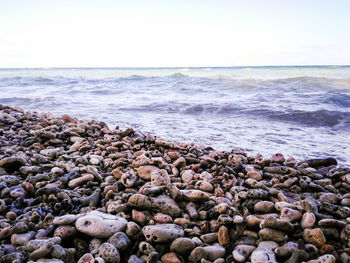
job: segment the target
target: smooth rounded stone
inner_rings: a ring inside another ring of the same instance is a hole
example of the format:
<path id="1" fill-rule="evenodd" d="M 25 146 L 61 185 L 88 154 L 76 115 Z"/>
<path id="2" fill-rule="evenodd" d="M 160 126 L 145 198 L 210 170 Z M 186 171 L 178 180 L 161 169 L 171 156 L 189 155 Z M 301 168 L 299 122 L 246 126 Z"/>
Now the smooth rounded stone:
<path id="1" fill-rule="evenodd" d="M 29 258 L 29 259 L 34 260 L 41 259 L 39 258 L 44 258 L 51 254 L 52 249 L 54 244 L 52 243 L 54 242 L 45 242 L 42 246 L 30 253 Z"/>
<path id="2" fill-rule="evenodd" d="M 324 235 L 324 234 L 320 228 L 316 228 L 312 229 L 305 229 L 303 235 L 305 242 L 313 244 L 319 247 L 320 247 L 326 243 L 326 239 Z"/>
<path id="3" fill-rule="evenodd" d="M 316 259 L 310 260 L 306 262 L 308 263 L 335 263 L 336 261 L 336 257 L 335 259 L 334 255 L 328 254 L 321 256 Z"/>
<path id="4" fill-rule="evenodd" d="M 301 226 L 303 229 L 307 228 L 311 228 L 315 225 L 316 221 L 316 217 L 315 214 L 314 214 L 310 212 L 307 212 L 303 214 L 301 222 Z"/>
<path id="5" fill-rule="evenodd" d="M 185 257 L 189 255 L 191 251 L 196 247 L 195 243 L 192 239 L 184 237 L 181 237 L 176 239 L 171 243 L 170 247 L 170 251 L 176 252 L 177 253 Z"/>
<path id="6" fill-rule="evenodd" d="M 64 259 L 66 254 L 64 248 L 62 246 L 55 244 L 54 243 L 51 253 L 51 255 L 53 258 Z"/>
<path id="7" fill-rule="evenodd" d="M 147 214 L 143 212 L 139 211 L 135 209 L 133 209 L 132 212 L 132 221 L 133 221 L 141 225 L 142 225 L 146 224 L 149 220 L 149 218 Z"/>
<path id="8" fill-rule="evenodd" d="M 194 249 L 192 251 L 189 257 L 187 258 L 191 261 L 197 262 L 201 260 L 201 259 L 205 259 L 213 261 L 219 258 L 223 258 L 225 256 L 226 252 L 225 248 L 220 246 L 207 246 L 203 247 L 197 247 Z"/>
<path id="9" fill-rule="evenodd" d="M 172 217 L 166 214 L 160 213 L 156 213 L 153 217 L 153 220 L 154 218 L 155 222 L 160 223 L 172 223 L 173 221 Z"/>
<path id="10" fill-rule="evenodd" d="M 106 262 L 102 257 L 96 256 L 95 259 L 94 263 L 106 263 Z"/>
<path id="11" fill-rule="evenodd" d="M 309 254 L 305 251 L 300 249 L 295 249 L 297 250 L 293 251 L 292 256 L 285 262 L 288 263 L 296 263 L 303 262 L 309 258 Z"/>
<path id="12" fill-rule="evenodd" d="M 298 249 L 298 244 L 294 242 L 288 242 L 275 249 L 274 251 L 277 256 L 284 257 L 292 255 L 292 253 Z"/>
<path id="13" fill-rule="evenodd" d="M 106 241 L 111 244 L 116 248 L 118 249 L 118 251 L 122 253 L 127 250 L 128 247 L 130 246 L 131 242 L 127 235 L 125 233 L 121 232 L 118 232 L 109 237 L 110 238 Z"/>
<path id="14" fill-rule="evenodd" d="M 54 148 L 52 149 L 44 149 L 40 151 L 40 154 L 50 158 L 52 158 L 61 153 L 61 149 L 59 148 Z"/>
<path id="15" fill-rule="evenodd" d="M 127 205 L 131 207 L 135 207 L 141 209 L 147 209 L 147 210 L 152 208 L 152 204 L 151 200 L 148 196 L 140 194 L 133 194 L 128 200 Z"/>
<path id="16" fill-rule="evenodd" d="M 6 210 L 6 204 L 4 200 L 0 199 L 0 213 L 1 213 Z"/>
<path id="17" fill-rule="evenodd" d="M 260 230 L 259 233 L 260 238 L 264 241 L 271 240 L 277 242 L 283 242 L 287 240 L 288 238 L 288 237 L 284 232 L 277 230 L 269 228 L 264 228 Z"/>
<path id="18" fill-rule="evenodd" d="M 343 198 L 341 201 L 341 205 L 344 206 L 350 207 L 350 198 Z"/>
<path id="19" fill-rule="evenodd" d="M 219 229 L 218 234 L 218 241 L 220 245 L 224 247 L 225 246 L 229 244 L 230 240 L 229 233 L 227 227 L 223 226 L 222 225 Z"/>
<path id="20" fill-rule="evenodd" d="M 151 199 L 153 206 L 153 208 L 155 208 L 161 212 L 162 213 L 170 215 L 172 217 L 176 217 L 180 216 L 181 212 L 181 210 L 178 205 L 170 196 L 164 195 L 159 195 L 159 196 L 152 198 Z"/>
<path id="21" fill-rule="evenodd" d="M 155 251 L 155 248 L 149 243 L 145 241 L 141 241 L 138 246 L 139 250 L 139 254 L 149 255 L 150 253 Z"/>
<path id="22" fill-rule="evenodd" d="M 138 238 L 141 232 L 141 230 L 140 226 L 136 223 L 131 221 L 132 222 L 128 222 L 127 225 L 125 233 L 129 236 L 128 237 L 134 240 Z"/>
<path id="23" fill-rule="evenodd" d="M 257 213 L 269 213 L 274 211 L 274 203 L 270 201 L 260 201 L 254 205 L 254 211 Z"/>
<path id="24" fill-rule="evenodd" d="M 54 238 L 44 239 L 35 239 L 31 240 L 25 244 L 26 250 L 29 251 L 34 251 L 45 245 L 45 244 L 51 242 L 49 243 L 57 244 L 61 244 L 61 238 L 57 237 L 52 237 Z"/>
<path id="25" fill-rule="evenodd" d="M 103 243 L 101 239 L 95 238 L 93 238 L 89 243 L 88 250 L 89 248 L 90 253 L 94 255 L 97 254 L 99 248 L 102 244 Z"/>
<path id="26" fill-rule="evenodd" d="M 339 198 L 333 193 L 322 193 L 321 195 L 320 193 L 319 200 L 322 202 L 326 202 L 334 204 L 337 204 L 339 202 Z"/>
<path id="27" fill-rule="evenodd" d="M 170 177 L 167 171 L 163 169 L 161 170 L 156 170 L 152 171 L 151 176 L 151 185 L 154 186 L 168 185 L 170 182 Z"/>
<path id="28" fill-rule="evenodd" d="M 171 252 L 164 254 L 161 258 L 161 262 L 164 263 L 182 263 L 182 262 L 176 254 L 177 253 Z"/>
<path id="29" fill-rule="evenodd" d="M 22 246 L 24 245 L 35 237 L 36 232 L 32 231 L 30 231 L 26 233 L 16 234 L 12 234 L 11 237 L 11 244 L 17 246 Z"/>
<path id="30" fill-rule="evenodd" d="M 296 207 L 296 206 L 290 203 L 282 201 L 278 202 L 275 202 L 275 208 L 277 211 L 281 211 L 284 208 L 288 208 L 295 209 Z"/>
<path id="31" fill-rule="evenodd" d="M 81 257 L 80 258 L 77 263 L 94 263 L 95 261 L 95 259 L 91 253 L 87 253 L 85 254 Z"/>
<path id="32" fill-rule="evenodd" d="M 92 181 L 94 178 L 95 177 L 91 174 L 83 174 L 83 175 L 77 178 L 73 179 L 68 182 L 68 186 L 71 188 L 74 188 L 85 183 L 89 181 Z"/>
<path id="33" fill-rule="evenodd" d="M 155 225 L 148 225 L 144 227 L 143 227 L 142 231 L 147 241 L 151 241 L 157 243 L 165 242 L 169 242 L 174 240 L 179 237 L 183 237 L 184 235 L 184 230 L 179 226 L 175 224 L 157 224 Z"/>
<path id="34" fill-rule="evenodd" d="M 59 237 L 63 240 L 71 238 L 75 236 L 77 232 L 76 228 L 74 226 L 68 225 L 61 225 L 55 229 L 54 234 L 55 237 Z"/>
<path id="35" fill-rule="evenodd" d="M 271 216 L 270 216 L 266 218 L 260 223 L 260 227 L 261 229 L 266 228 L 270 228 L 285 232 L 286 233 L 290 233 L 293 231 L 294 227 L 290 222 L 278 219 L 278 218 Z"/>
<path id="36" fill-rule="evenodd" d="M 349 263 L 350 261 L 350 255 L 348 253 L 344 252 L 340 254 L 339 258 L 339 262 L 342 263 Z"/>
<path id="37" fill-rule="evenodd" d="M 282 209 L 280 213 L 280 219 L 283 220 L 290 222 L 292 222 L 300 220 L 302 217 L 302 213 L 297 210 L 296 210 L 289 208 L 286 207 Z"/>
<path id="38" fill-rule="evenodd" d="M 124 231 L 128 222 L 127 220 L 121 217 L 116 216 L 99 212 L 95 210 L 90 212 L 83 216 L 78 219 L 75 224 L 76 229 L 81 232 L 88 235 L 99 238 L 108 238 L 116 232 Z"/>
<path id="39" fill-rule="evenodd" d="M 181 173 L 181 178 L 184 183 L 189 183 L 191 180 L 192 182 L 192 180 L 194 176 L 194 174 L 192 170 L 186 170 Z"/>
<path id="40" fill-rule="evenodd" d="M 212 184 L 208 182 L 203 180 L 200 180 L 196 182 L 195 187 L 196 189 L 207 192 L 211 192 L 215 189 L 214 188 Z"/>
<path id="41" fill-rule="evenodd" d="M 257 181 L 261 181 L 262 180 L 262 176 L 260 172 L 255 170 L 249 170 L 247 173 L 247 175 L 248 177 Z"/>
<path id="42" fill-rule="evenodd" d="M 131 255 L 128 260 L 127 263 L 145 263 L 145 261 L 137 256 L 138 255 Z"/>
<path id="43" fill-rule="evenodd" d="M 180 190 L 180 192 L 184 200 L 188 201 L 199 202 L 204 202 L 209 200 L 209 197 L 207 193 L 200 190 L 196 190 L 193 189 L 189 190 Z"/>
<path id="44" fill-rule="evenodd" d="M 204 243 L 210 244 L 218 241 L 218 233 L 214 232 L 216 233 L 209 233 L 201 235 L 200 238 Z"/>
<path id="45" fill-rule="evenodd" d="M 276 242 L 272 241 L 264 241 L 260 242 L 257 248 L 252 252 L 251 257 L 251 263 L 259 263 L 266 262 L 273 263 L 277 263 L 276 257 L 274 252 L 273 251 L 274 249 L 278 247 L 278 245 Z"/>
<path id="46" fill-rule="evenodd" d="M 246 262 L 247 260 L 247 259 L 254 250 L 257 247 L 250 245 L 237 245 L 233 251 L 232 254 L 235 261 L 240 262 Z"/>
<path id="47" fill-rule="evenodd" d="M 248 227 L 250 228 L 254 228 L 260 225 L 262 221 L 262 219 L 258 218 L 254 215 L 250 215 L 246 216 L 245 220 L 246 222 Z"/>
<path id="48" fill-rule="evenodd" d="M 136 169 L 137 174 L 141 179 L 149 181 L 150 179 L 151 181 L 151 175 L 153 171 L 158 171 L 159 169 L 158 167 L 150 165 L 144 165 L 146 166 L 142 166 Z"/>
<path id="49" fill-rule="evenodd" d="M 318 223 L 319 226 L 326 227 L 331 227 L 340 228 L 340 229 L 346 226 L 346 222 L 340 220 L 332 219 L 321 219 Z"/>
<path id="50" fill-rule="evenodd" d="M 73 214 L 66 214 L 68 215 L 59 216 L 54 218 L 53 220 L 53 224 L 58 225 L 67 225 L 74 224 L 78 218 L 78 216 Z"/>
<path id="51" fill-rule="evenodd" d="M 101 257 L 105 260 L 106 263 L 119 263 L 120 261 L 120 255 L 118 250 L 111 244 L 106 242 L 107 243 L 103 243 L 99 248 L 98 253 L 97 255 Z"/>
<path id="52" fill-rule="evenodd" d="M 65 262 L 59 259 L 54 258 L 50 259 L 45 258 L 41 258 L 35 261 L 29 261 L 29 263 L 33 262 L 38 263 L 63 263 Z"/>

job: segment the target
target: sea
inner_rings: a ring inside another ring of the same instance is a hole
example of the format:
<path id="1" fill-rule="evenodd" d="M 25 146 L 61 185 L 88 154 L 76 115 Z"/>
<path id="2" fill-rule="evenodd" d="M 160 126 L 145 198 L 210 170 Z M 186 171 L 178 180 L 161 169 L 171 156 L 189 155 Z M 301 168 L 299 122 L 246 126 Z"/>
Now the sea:
<path id="1" fill-rule="evenodd" d="M 342 164 L 350 165 L 350 66 L 266 66 L 262 67 L 138 68 L 48 68 L 0 69 L 0 104 L 20 107 L 27 111 L 50 112 L 56 115 L 68 114 L 80 119 L 105 121 L 111 129 L 118 127 L 123 128 L 130 127 L 172 141 L 194 143 L 219 150 L 230 151 L 237 148 L 246 151 L 251 157 L 260 152 L 264 157 L 269 157 L 276 153 L 282 153 L 286 158 L 293 157 L 300 161 L 312 158 L 334 157 Z"/>

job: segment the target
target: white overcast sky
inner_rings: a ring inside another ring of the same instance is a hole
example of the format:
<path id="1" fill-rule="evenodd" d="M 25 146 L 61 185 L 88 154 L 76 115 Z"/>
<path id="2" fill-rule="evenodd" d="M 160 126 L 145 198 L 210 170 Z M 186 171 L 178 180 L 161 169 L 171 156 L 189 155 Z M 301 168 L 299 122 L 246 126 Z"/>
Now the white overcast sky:
<path id="1" fill-rule="evenodd" d="M 268 65 L 341 65 L 350 64 L 350 1 L 346 0 L 188 0 L 151 0 L 147 1 L 123 0 L 0 0 L 0 68 L 15 67 L 166 67 Z"/>

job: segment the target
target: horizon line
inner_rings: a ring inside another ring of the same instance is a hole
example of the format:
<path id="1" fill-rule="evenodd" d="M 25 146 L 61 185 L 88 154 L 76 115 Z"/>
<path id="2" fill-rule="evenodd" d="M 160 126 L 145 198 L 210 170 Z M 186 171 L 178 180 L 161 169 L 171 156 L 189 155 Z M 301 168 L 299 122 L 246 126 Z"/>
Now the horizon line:
<path id="1" fill-rule="evenodd" d="M 6 70 L 29 69 L 194 69 L 217 68 L 253 68 L 272 67 L 270 68 L 277 67 L 350 67 L 350 64 L 324 64 L 318 65 L 309 64 L 307 65 L 267 65 L 261 66 L 263 65 L 259 65 L 251 66 L 253 65 L 241 66 L 164 66 L 156 67 L 158 66 L 146 67 L 117 67 L 111 66 L 105 67 L 101 66 L 93 67 L 57 67 L 0 67 L 0 70 Z"/>

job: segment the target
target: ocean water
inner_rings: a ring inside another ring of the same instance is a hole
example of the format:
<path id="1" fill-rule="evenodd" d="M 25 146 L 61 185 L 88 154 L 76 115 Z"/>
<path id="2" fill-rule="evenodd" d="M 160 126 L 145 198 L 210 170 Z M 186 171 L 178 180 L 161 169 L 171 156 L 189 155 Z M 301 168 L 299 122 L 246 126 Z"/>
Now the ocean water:
<path id="1" fill-rule="evenodd" d="M 310 158 L 335 157 L 341 163 L 350 164 L 350 66 L 293 66 L 291 67 L 243 67 L 221 68 L 151 68 L 37 69 L 0 69 L 0 103 L 43 112 L 50 112 L 57 115 L 66 114 L 82 119 L 96 119 L 108 123 L 111 129 L 117 126 L 122 128 L 131 127 L 174 141 L 189 142 L 229 151 L 234 148 L 244 149 L 252 155 L 260 153 L 267 157 L 280 152 L 287 157 L 294 157 L 298 160 Z"/>

